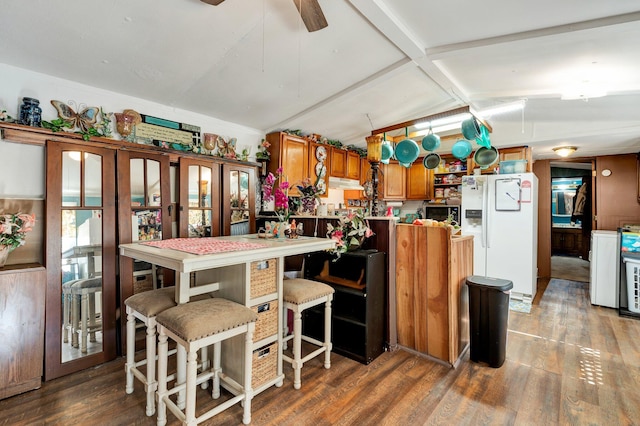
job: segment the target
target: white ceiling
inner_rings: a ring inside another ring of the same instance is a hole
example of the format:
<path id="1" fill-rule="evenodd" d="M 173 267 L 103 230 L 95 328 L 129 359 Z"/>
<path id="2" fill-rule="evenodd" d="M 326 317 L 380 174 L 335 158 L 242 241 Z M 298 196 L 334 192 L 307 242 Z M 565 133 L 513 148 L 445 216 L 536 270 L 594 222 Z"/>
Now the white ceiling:
<path id="1" fill-rule="evenodd" d="M 477 110 L 527 98 L 525 111 L 490 117 L 492 144 L 498 147 L 532 145 L 535 158 L 553 158 L 552 147 L 568 144 L 578 146 L 578 156 L 640 152 L 640 2 L 636 0 L 540 0 L 533 2 L 494 0 L 475 2 L 460 0 L 319 0 L 329 25 L 325 29 L 308 34 L 291 0 L 227 0 L 215 7 L 196 0 L 40 0 L 18 1 L 0 0 L 0 62 L 5 63 L 263 130 L 296 129 L 361 146 L 371 130 L 467 105 Z M 586 85 L 607 91 L 608 96 L 583 100 L 560 100 L 561 92 Z"/>

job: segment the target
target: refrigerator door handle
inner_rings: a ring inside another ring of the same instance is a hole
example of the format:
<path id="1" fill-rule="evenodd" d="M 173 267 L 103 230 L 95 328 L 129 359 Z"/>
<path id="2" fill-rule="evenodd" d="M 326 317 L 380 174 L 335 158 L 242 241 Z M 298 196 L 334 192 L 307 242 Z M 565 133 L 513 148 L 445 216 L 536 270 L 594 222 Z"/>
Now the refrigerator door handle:
<path id="1" fill-rule="evenodd" d="M 488 215 L 488 204 L 489 206 L 488 197 L 488 181 L 485 181 L 483 185 L 482 192 L 482 226 L 481 243 L 483 248 L 488 248 L 489 246 L 488 235 L 489 237 L 488 222 L 489 224 Z"/>

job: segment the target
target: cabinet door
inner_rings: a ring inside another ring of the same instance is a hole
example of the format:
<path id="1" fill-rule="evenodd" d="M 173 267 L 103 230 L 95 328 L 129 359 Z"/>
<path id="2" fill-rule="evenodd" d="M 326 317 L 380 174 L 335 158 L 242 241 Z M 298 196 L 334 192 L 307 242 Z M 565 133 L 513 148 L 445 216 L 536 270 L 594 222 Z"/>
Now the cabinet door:
<path id="1" fill-rule="evenodd" d="M 117 155 L 118 169 L 118 234 L 120 243 L 129 243 L 137 241 L 167 239 L 172 238 L 172 217 L 174 213 L 171 203 L 170 186 L 170 167 L 168 155 L 120 150 Z M 120 312 L 126 312 L 125 299 L 136 293 L 159 287 L 158 281 L 159 271 L 147 262 L 136 261 L 123 255 L 119 259 L 120 275 Z M 162 286 L 173 285 L 173 271 L 165 270 L 162 273 Z M 121 335 L 126 337 L 126 319 L 121 324 Z M 126 349 L 126 338 L 122 338 L 123 353 Z"/>
<path id="2" fill-rule="evenodd" d="M 339 148 L 331 147 L 331 163 L 330 176 L 342 178 L 346 177 L 347 169 L 347 151 Z"/>
<path id="3" fill-rule="evenodd" d="M 349 151 L 347 153 L 347 159 L 346 178 L 358 180 L 360 179 L 360 157 L 358 153 Z"/>
<path id="4" fill-rule="evenodd" d="M 406 168 L 397 163 L 391 163 L 387 165 L 383 165 L 382 169 L 383 175 L 383 199 L 388 200 L 404 200 L 406 197 Z"/>
<path id="5" fill-rule="evenodd" d="M 359 180 L 361 185 L 365 183 L 369 178 L 369 172 L 371 169 L 371 165 L 367 159 L 365 158 L 361 158 L 360 161 L 360 178 Z"/>
<path id="6" fill-rule="evenodd" d="M 45 355 L 45 379 L 49 380 L 116 359 L 116 181 L 115 154 L 114 149 L 100 148 L 85 144 L 63 143 L 47 141 L 46 237 L 47 241 L 46 259 L 47 275 Z"/>
<path id="7" fill-rule="evenodd" d="M 241 235 L 255 233 L 255 208 L 256 198 L 255 194 L 256 182 L 256 169 L 252 167 L 229 164 L 224 164 L 222 168 L 222 235 Z"/>
<path id="8" fill-rule="evenodd" d="M 182 157 L 180 161 L 179 197 L 180 201 L 179 214 L 179 237 L 199 237 L 220 236 L 220 165 L 212 161 L 191 159 Z"/>
<path id="9" fill-rule="evenodd" d="M 421 160 L 411 165 L 411 167 L 407 170 L 407 190 L 406 199 L 421 200 L 433 198 L 433 171 L 425 168 Z"/>

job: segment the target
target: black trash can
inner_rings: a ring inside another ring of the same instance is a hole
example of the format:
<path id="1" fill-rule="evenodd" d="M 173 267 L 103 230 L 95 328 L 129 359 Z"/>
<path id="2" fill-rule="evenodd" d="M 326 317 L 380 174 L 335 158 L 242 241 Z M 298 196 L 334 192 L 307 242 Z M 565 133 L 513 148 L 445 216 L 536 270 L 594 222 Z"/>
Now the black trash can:
<path id="1" fill-rule="evenodd" d="M 473 275 L 466 278 L 469 290 L 470 359 L 475 362 L 487 362 L 491 367 L 498 368 L 504 363 L 506 355 L 506 341 L 508 321 L 509 299 L 509 292 L 513 287 L 513 282 L 508 280 Z"/>

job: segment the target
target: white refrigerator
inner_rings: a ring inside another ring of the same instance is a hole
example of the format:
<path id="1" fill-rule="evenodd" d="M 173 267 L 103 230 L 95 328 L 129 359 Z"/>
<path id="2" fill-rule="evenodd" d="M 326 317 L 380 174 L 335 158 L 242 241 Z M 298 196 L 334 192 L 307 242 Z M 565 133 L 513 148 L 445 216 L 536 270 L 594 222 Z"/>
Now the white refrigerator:
<path id="1" fill-rule="evenodd" d="M 474 235 L 474 275 L 484 276 L 509 280 L 513 282 L 511 297 L 530 302 L 535 297 L 537 288 L 537 268 L 538 178 L 532 173 L 462 176 L 462 197 L 461 226 L 463 235 Z"/>
<path id="2" fill-rule="evenodd" d="M 589 288 L 591 304 L 614 308 L 618 308 L 619 292 L 619 284 L 618 280 L 619 268 L 619 248 L 618 231 L 593 230 L 591 234 L 590 267 L 590 288 Z"/>

